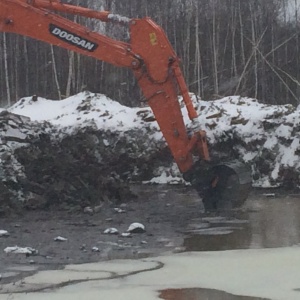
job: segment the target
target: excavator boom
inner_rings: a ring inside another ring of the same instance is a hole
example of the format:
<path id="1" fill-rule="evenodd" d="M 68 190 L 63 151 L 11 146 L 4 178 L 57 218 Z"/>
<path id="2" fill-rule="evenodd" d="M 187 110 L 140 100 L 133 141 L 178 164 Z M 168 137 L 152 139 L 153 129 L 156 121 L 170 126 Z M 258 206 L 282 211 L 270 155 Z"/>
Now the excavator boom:
<path id="1" fill-rule="evenodd" d="M 212 179 L 208 167 L 210 160 L 205 131 L 201 130 L 198 122 L 197 115 L 189 95 L 187 87 L 180 69 L 180 61 L 162 29 L 149 18 L 137 19 L 132 19 L 113 14 L 109 12 L 101 12 L 78 6 L 67 4 L 57 0 L 0 0 L 0 32 L 14 33 L 26 36 L 91 57 L 107 62 L 116 66 L 130 68 L 133 72 L 146 100 L 151 108 L 175 160 L 181 172 L 200 190 L 203 182 L 216 182 L 216 178 L 221 178 L 222 174 L 214 172 Z M 57 12 L 82 16 L 97 19 L 104 22 L 117 23 L 122 26 L 127 26 L 130 34 L 130 43 L 117 41 L 74 22 L 61 16 Z M 184 123 L 178 98 L 179 93 L 182 96 L 188 112 L 189 117 L 193 123 L 194 132 L 189 134 Z M 235 170 L 233 174 L 239 174 Z"/>

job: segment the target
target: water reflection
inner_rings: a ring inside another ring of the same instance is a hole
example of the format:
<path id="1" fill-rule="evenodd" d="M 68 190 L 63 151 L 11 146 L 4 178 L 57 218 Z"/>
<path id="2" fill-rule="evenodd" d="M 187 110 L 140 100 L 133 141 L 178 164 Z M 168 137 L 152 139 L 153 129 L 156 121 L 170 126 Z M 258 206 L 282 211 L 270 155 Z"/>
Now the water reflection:
<path id="1" fill-rule="evenodd" d="M 166 300 L 221 300 L 267 300 L 266 298 L 262 298 L 243 296 L 234 295 L 226 293 L 222 291 L 207 289 L 203 289 L 196 288 L 192 289 L 170 289 L 162 291 L 160 295 L 160 298 Z"/>
<path id="2" fill-rule="evenodd" d="M 261 206 L 259 210 L 249 214 L 249 219 L 251 226 L 251 248 L 270 248 L 292 246 L 300 243 L 300 198 L 284 197 L 279 198 L 267 199 L 258 199 Z"/>
<path id="3" fill-rule="evenodd" d="M 251 242 L 251 229 L 248 224 L 246 227 L 244 224 L 243 228 L 236 229 L 232 229 L 231 233 L 218 235 L 216 234 L 211 235 L 205 234 L 206 235 L 198 234 L 192 235 L 188 237 L 184 240 L 184 246 L 186 249 L 186 251 L 217 251 L 233 249 L 249 249 Z"/>
<path id="4" fill-rule="evenodd" d="M 238 212 L 235 217 L 249 222 L 238 224 L 229 231 L 221 233 L 220 228 L 228 228 L 228 219 L 223 222 L 212 219 L 206 222 L 212 234 L 207 233 L 203 230 L 195 233 L 192 230 L 185 240 L 184 245 L 187 251 L 214 251 L 235 249 L 266 248 L 289 247 L 300 243 L 300 198 L 295 198 L 287 196 L 280 196 L 273 198 L 267 198 L 262 195 L 251 196 L 247 204 L 247 208 L 246 212 Z"/>

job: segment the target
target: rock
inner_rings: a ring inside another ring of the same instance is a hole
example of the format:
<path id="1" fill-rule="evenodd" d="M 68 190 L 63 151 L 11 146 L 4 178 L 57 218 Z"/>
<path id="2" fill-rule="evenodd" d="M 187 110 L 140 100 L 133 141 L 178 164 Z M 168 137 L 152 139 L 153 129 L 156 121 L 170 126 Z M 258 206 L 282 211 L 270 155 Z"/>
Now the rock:
<path id="1" fill-rule="evenodd" d="M 265 193 L 263 194 L 265 197 L 272 198 L 273 198 L 277 195 L 274 193 Z"/>
<path id="2" fill-rule="evenodd" d="M 145 226 L 143 224 L 135 222 L 136 223 L 132 223 L 127 230 L 127 232 L 134 233 L 144 233 L 145 231 Z"/>
<path id="3" fill-rule="evenodd" d="M 92 252 L 100 252 L 100 249 L 97 247 L 92 247 Z"/>
<path id="4" fill-rule="evenodd" d="M 107 228 L 104 232 L 104 234 L 118 234 L 119 233 L 118 229 L 114 228 Z"/>
<path id="5" fill-rule="evenodd" d="M 9 236 L 9 235 L 8 231 L 4 230 L 0 230 L 0 237 L 5 237 Z"/>
<path id="6" fill-rule="evenodd" d="M 89 214 L 93 214 L 94 212 L 94 210 L 90 207 L 89 206 L 84 208 L 84 213 Z"/>
<path id="7" fill-rule="evenodd" d="M 127 233 L 122 233 L 121 236 L 124 237 L 132 237 L 131 233 L 129 232 L 125 232 Z"/>
<path id="8" fill-rule="evenodd" d="M 61 236 L 58 236 L 54 238 L 54 241 L 60 242 L 64 242 L 67 241 L 67 238 L 65 238 Z"/>
<path id="9" fill-rule="evenodd" d="M 34 255 L 38 254 L 38 251 L 36 249 L 29 247 L 21 247 L 15 246 L 13 247 L 6 247 L 4 250 L 5 253 L 24 254 L 29 255 Z"/>
<path id="10" fill-rule="evenodd" d="M 125 213 L 126 211 L 120 208 L 114 208 L 114 211 L 118 213 Z"/>
<path id="11" fill-rule="evenodd" d="M 103 138 L 103 143 L 105 146 L 109 146 L 110 144 L 108 140 L 104 139 Z"/>

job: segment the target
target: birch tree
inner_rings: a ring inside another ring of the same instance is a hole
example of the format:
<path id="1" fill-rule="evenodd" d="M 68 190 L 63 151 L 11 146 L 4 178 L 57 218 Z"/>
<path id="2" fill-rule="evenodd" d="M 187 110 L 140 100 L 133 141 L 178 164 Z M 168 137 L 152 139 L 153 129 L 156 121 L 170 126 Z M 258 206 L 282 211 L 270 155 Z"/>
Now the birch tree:
<path id="1" fill-rule="evenodd" d="M 8 62 L 8 51 L 7 38 L 7 34 L 5 33 L 3 33 L 3 51 L 4 65 L 5 83 L 6 95 L 7 101 L 6 105 L 10 106 L 11 104 L 11 100 L 10 81 L 10 72 Z"/>

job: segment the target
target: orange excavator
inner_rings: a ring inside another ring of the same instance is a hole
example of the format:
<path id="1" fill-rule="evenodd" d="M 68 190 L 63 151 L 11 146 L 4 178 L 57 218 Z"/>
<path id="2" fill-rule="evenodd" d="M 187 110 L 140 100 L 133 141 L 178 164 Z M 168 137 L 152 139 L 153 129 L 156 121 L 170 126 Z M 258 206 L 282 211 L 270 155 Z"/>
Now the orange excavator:
<path id="1" fill-rule="evenodd" d="M 26 36 L 60 47 L 107 62 L 116 66 L 130 68 L 134 75 L 148 104 L 152 110 L 162 133 L 179 168 L 185 179 L 191 183 L 203 198 L 203 202 L 206 209 L 220 209 L 240 206 L 246 199 L 251 185 L 251 178 L 250 173 L 246 166 L 237 161 L 216 164 L 210 160 L 205 130 L 201 130 L 197 113 L 193 105 L 184 79 L 180 67 L 180 61 L 163 31 L 154 21 L 147 17 L 142 19 L 132 19 L 124 17 L 105 11 L 98 11 L 74 5 L 68 4 L 58 0 L 0 0 L 0 32 L 14 33 Z M 117 23 L 123 26 L 127 26 L 130 36 L 130 43 L 117 41 L 63 17 L 60 13 L 75 15 L 96 19 L 105 22 Z M 184 122 L 178 97 L 180 94 L 183 98 L 192 126 L 193 132 L 188 131 Z"/>

